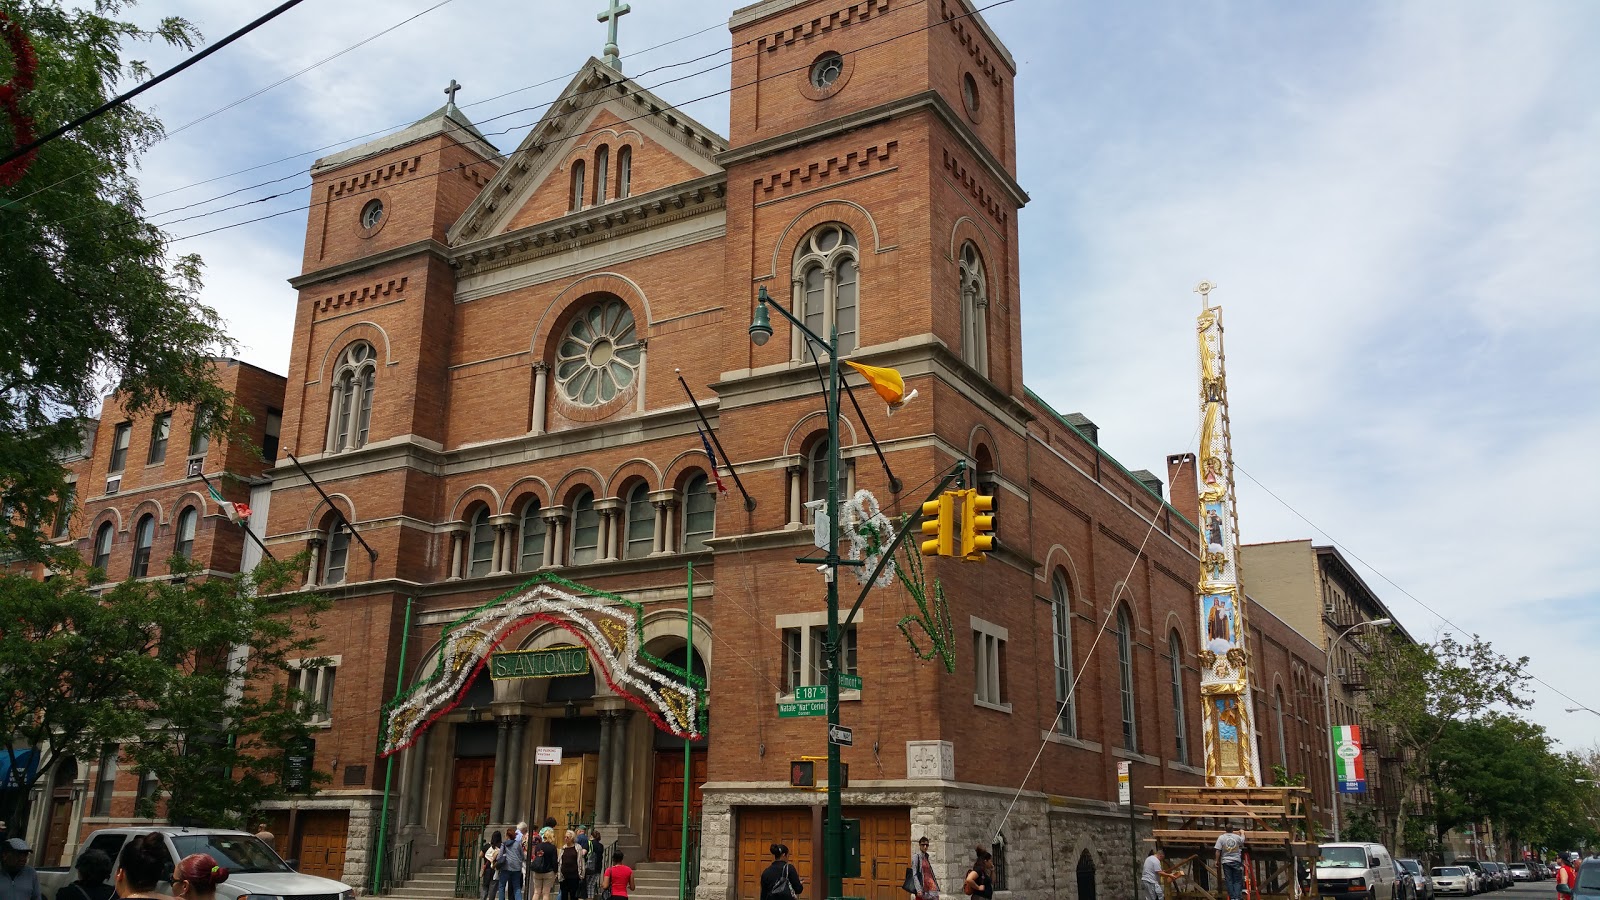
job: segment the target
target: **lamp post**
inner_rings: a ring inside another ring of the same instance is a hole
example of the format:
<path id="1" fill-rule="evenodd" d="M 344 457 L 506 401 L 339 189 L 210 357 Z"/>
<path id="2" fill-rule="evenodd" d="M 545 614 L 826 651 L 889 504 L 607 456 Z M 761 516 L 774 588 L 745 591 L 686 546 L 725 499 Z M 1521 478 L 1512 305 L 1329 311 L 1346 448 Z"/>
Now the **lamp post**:
<path id="1" fill-rule="evenodd" d="M 753 345 L 764 346 L 773 333 L 768 306 L 774 307 L 813 346 L 828 353 L 828 379 L 825 396 L 827 431 L 827 493 L 828 543 L 822 567 L 827 585 L 827 633 L 823 648 L 825 661 L 827 720 L 830 730 L 839 723 L 839 652 L 841 643 L 839 630 L 838 575 L 842 560 L 838 552 L 839 536 L 839 439 L 838 430 L 840 381 L 836 326 L 826 342 L 786 309 L 770 297 L 764 285 L 758 289 L 758 302 L 749 331 Z M 841 898 L 844 860 L 841 791 L 840 747 L 830 739 L 827 745 L 828 800 L 824 830 L 824 841 L 827 878 L 827 898 Z M 814 564 L 816 559 L 799 561 Z"/>
<path id="2" fill-rule="evenodd" d="M 1392 624 L 1392 618 L 1380 618 L 1358 623 L 1344 630 L 1328 644 L 1323 677 L 1324 689 L 1325 724 L 1330 744 L 1330 760 L 1329 769 L 1330 799 L 1332 815 L 1332 840 L 1337 842 L 1340 838 L 1339 797 L 1333 757 L 1331 708 L 1332 704 L 1330 681 L 1333 649 L 1349 634 L 1364 627 L 1374 627 Z"/>

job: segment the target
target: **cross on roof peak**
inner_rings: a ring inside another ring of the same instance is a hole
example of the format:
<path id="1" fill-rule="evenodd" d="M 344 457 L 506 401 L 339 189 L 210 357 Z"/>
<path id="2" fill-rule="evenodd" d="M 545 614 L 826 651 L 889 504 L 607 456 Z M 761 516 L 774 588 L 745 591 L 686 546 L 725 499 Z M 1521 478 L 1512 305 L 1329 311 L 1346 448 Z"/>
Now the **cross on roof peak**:
<path id="1" fill-rule="evenodd" d="M 453 77 L 444 92 L 447 96 L 447 106 L 455 106 L 455 97 L 457 93 L 462 87 Z"/>
<path id="2" fill-rule="evenodd" d="M 621 16 L 631 12 L 631 7 L 626 3 L 620 3 L 616 0 L 608 0 L 608 8 L 597 15 L 597 21 L 608 23 L 608 39 L 603 51 L 603 62 L 614 69 L 620 72 L 621 68 L 619 49 L 617 44 L 618 28 L 618 21 Z"/>

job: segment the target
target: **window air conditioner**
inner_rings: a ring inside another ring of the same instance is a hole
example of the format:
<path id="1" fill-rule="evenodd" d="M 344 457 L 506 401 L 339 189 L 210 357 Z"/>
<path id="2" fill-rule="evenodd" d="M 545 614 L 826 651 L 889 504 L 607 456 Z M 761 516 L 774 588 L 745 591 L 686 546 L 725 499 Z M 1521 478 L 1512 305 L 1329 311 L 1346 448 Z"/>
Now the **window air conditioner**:
<path id="1" fill-rule="evenodd" d="M 105 495 L 115 495 L 120 489 L 120 484 L 122 477 L 120 474 L 108 477 L 106 482 Z"/>

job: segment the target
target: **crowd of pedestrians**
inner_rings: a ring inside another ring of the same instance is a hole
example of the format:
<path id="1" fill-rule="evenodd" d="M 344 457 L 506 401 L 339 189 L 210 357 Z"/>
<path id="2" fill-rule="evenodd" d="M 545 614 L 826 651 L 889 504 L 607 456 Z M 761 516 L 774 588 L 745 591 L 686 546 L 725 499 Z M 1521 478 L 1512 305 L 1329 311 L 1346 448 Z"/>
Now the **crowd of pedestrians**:
<path id="1" fill-rule="evenodd" d="M 625 864 L 625 854 L 619 849 L 610 851 L 609 860 L 601 831 L 581 825 L 561 833 L 558 843 L 556 818 L 548 817 L 538 832 L 531 832 L 527 822 L 519 822 L 509 835 L 496 830 L 482 845 L 481 900 L 626 900 L 634 886 L 633 870 Z"/>

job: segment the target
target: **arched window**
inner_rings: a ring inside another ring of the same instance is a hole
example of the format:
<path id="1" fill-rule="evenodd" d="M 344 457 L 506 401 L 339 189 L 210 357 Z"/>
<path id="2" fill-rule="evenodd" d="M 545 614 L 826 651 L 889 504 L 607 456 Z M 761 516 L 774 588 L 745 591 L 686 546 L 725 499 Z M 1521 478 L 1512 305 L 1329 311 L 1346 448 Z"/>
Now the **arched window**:
<path id="1" fill-rule="evenodd" d="M 632 152 L 630 146 L 623 146 L 619 148 L 617 162 L 617 197 L 620 199 L 629 197 L 631 188 L 631 162 Z"/>
<path id="2" fill-rule="evenodd" d="M 344 583 L 346 575 L 350 540 L 349 533 L 342 519 L 335 518 L 327 533 L 325 541 L 325 551 L 324 570 L 322 583 L 328 585 Z"/>
<path id="3" fill-rule="evenodd" d="M 1057 730 L 1066 735 L 1075 736 L 1075 698 L 1072 694 L 1073 658 L 1070 587 L 1063 572 L 1054 573 L 1051 584 L 1051 609 L 1054 655 L 1055 695 L 1059 717 Z"/>
<path id="4" fill-rule="evenodd" d="M 648 556 L 654 549 L 655 527 L 655 510 L 648 497 L 648 486 L 643 482 L 638 482 L 628 493 L 626 500 L 626 543 L 624 553 L 626 559 L 639 559 Z"/>
<path id="5" fill-rule="evenodd" d="M 328 442 L 328 449 L 334 452 L 362 447 L 367 441 L 370 422 L 376 370 L 376 355 L 371 344 L 364 341 L 357 341 L 346 348 L 339 358 L 334 371 Z"/>
<path id="6" fill-rule="evenodd" d="M 1284 724 L 1284 700 L 1281 686 L 1274 688 L 1275 717 L 1276 735 L 1278 747 L 1278 755 L 1280 763 L 1287 771 L 1290 767 L 1290 762 L 1287 753 L 1287 747 Z"/>
<path id="7" fill-rule="evenodd" d="M 188 507 L 181 512 L 177 521 L 177 532 L 175 544 L 175 555 L 187 560 L 191 558 L 196 531 L 197 511 L 194 507 Z"/>
<path id="8" fill-rule="evenodd" d="M 1131 752 L 1137 752 L 1137 738 L 1133 662 L 1133 646 L 1134 638 L 1132 620 L 1125 604 L 1120 604 L 1117 610 L 1117 641 L 1120 684 L 1123 748 Z"/>
<path id="9" fill-rule="evenodd" d="M 105 570 L 109 563 L 114 533 L 113 523 L 105 522 L 97 529 L 94 546 L 93 567 Z"/>
<path id="10" fill-rule="evenodd" d="M 602 144 L 596 151 L 595 156 L 594 205 L 600 205 L 607 202 L 607 181 L 609 169 L 609 147 Z"/>
<path id="11" fill-rule="evenodd" d="M 1181 763 L 1188 763 L 1187 731 L 1183 682 L 1183 661 L 1184 655 L 1181 638 L 1175 629 L 1169 636 L 1170 672 L 1175 734 L 1175 760 Z"/>
<path id="12" fill-rule="evenodd" d="M 547 524 L 541 514 L 542 510 L 537 498 L 528 501 L 523 510 L 521 521 L 520 556 L 519 571 L 532 572 L 543 566 Z"/>
<path id="13" fill-rule="evenodd" d="M 136 526 L 135 535 L 135 544 L 130 577 L 137 578 L 145 577 L 148 573 L 151 551 L 153 543 L 155 523 L 153 515 L 147 514 L 140 518 Z"/>
<path id="14" fill-rule="evenodd" d="M 988 376 L 987 341 L 987 317 L 988 301 L 984 263 L 976 246 L 968 241 L 962 247 L 959 265 L 962 333 L 961 353 L 963 361 L 983 375 Z"/>
<path id="15" fill-rule="evenodd" d="M 558 389 L 567 401 L 585 407 L 601 406 L 614 400 L 637 381 L 644 358 L 644 346 L 640 339 L 632 309 L 616 296 L 602 296 L 572 319 L 557 346 L 554 375 Z"/>
<path id="16" fill-rule="evenodd" d="M 488 508 L 480 508 L 472 519 L 470 538 L 470 553 L 467 577 L 482 577 L 491 573 L 493 562 L 495 540 L 495 529 L 490 520 Z"/>
<path id="17" fill-rule="evenodd" d="M 693 552 L 705 549 L 707 540 L 713 536 L 715 520 L 715 500 L 708 477 L 698 473 L 685 484 L 684 495 L 683 552 Z"/>
<path id="18" fill-rule="evenodd" d="M 825 438 L 817 441 L 810 449 L 806 460 L 808 492 L 807 500 L 815 502 L 826 501 L 828 491 L 828 443 Z"/>
<path id="19" fill-rule="evenodd" d="M 586 169 L 584 160 L 575 160 L 571 166 L 571 183 L 570 208 L 575 211 L 580 209 L 584 206 Z"/>
<path id="20" fill-rule="evenodd" d="M 810 232 L 797 249 L 794 276 L 798 291 L 793 303 L 801 312 L 802 322 L 825 341 L 835 327 L 838 332 L 838 348 L 841 354 L 849 353 L 858 347 L 859 272 L 857 239 L 849 229 L 838 223 L 828 223 Z M 812 359 L 815 352 L 796 329 L 794 337 L 795 358 Z"/>
<path id="21" fill-rule="evenodd" d="M 576 565 L 591 563 L 596 560 L 598 552 L 600 525 L 600 516 L 594 505 L 594 495 L 590 492 L 584 491 L 574 499 L 572 506 L 573 524 L 571 556 L 571 564 Z"/>

